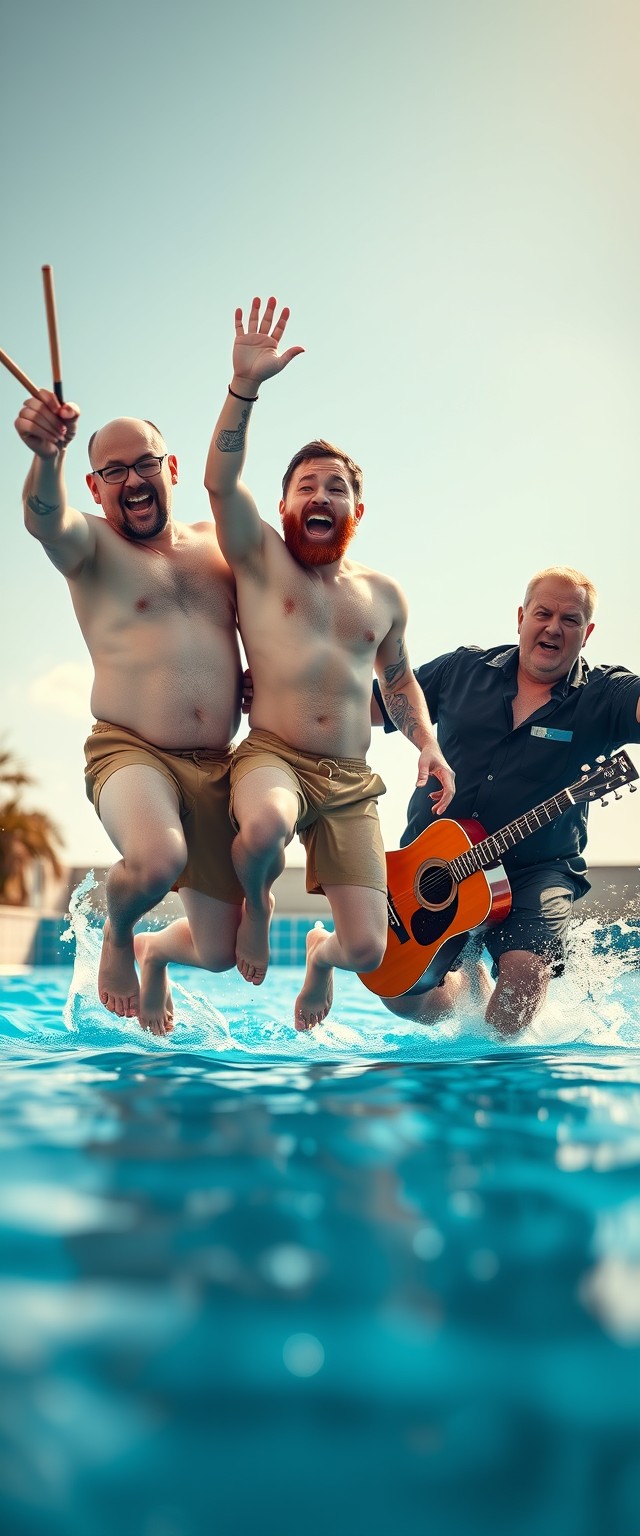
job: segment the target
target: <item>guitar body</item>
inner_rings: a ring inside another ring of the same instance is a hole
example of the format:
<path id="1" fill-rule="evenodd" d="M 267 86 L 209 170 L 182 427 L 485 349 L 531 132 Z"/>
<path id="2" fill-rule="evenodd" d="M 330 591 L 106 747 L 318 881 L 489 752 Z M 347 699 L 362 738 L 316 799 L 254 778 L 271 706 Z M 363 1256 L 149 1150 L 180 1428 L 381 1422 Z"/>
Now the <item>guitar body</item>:
<path id="1" fill-rule="evenodd" d="M 487 837 L 481 824 L 474 820 L 459 822 L 443 819 L 435 822 L 407 847 L 387 854 L 387 881 L 388 932 L 386 952 L 379 967 L 371 973 L 359 973 L 363 985 L 381 997 L 399 997 L 421 982 L 435 984 L 453 959 L 460 937 L 475 929 L 504 920 L 511 907 L 511 888 L 498 856 L 565 813 L 571 806 L 599 798 L 606 804 L 606 796 L 626 785 L 633 794 L 639 774 L 623 749 L 608 759 L 598 756 L 594 770 L 584 764 L 580 778 Z M 451 953 L 440 954 L 438 965 L 433 962 L 447 944 Z"/>
<path id="2" fill-rule="evenodd" d="M 450 863 L 487 836 L 479 822 L 470 820 L 461 822 L 443 819 L 434 823 L 407 847 L 387 854 L 388 908 L 389 925 L 386 952 L 380 965 L 374 972 L 360 973 L 360 979 L 369 990 L 380 996 L 400 996 L 421 980 L 445 943 L 483 925 L 503 921 L 511 908 L 511 894 L 508 879 L 501 864 L 477 871 L 456 882 L 449 868 Z"/>

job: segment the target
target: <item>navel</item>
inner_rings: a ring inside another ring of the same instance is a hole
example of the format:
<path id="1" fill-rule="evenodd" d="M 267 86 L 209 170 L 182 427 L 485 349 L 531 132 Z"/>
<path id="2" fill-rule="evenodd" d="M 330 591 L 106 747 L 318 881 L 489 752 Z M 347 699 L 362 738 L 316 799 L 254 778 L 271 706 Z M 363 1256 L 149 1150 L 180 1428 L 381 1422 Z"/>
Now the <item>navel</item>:
<path id="1" fill-rule="evenodd" d="M 140 612 L 147 610 L 149 606 L 149 600 L 145 598 L 140 598 L 136 601 L 135 606 L 136 610 Z"/>
<path id="2" fill-rule="evenodd" d="M 285 597 L 283 604 L 283 610 L 286 616 L 294 612 L 296 604 L 294 599 L 290 597 Z"/>

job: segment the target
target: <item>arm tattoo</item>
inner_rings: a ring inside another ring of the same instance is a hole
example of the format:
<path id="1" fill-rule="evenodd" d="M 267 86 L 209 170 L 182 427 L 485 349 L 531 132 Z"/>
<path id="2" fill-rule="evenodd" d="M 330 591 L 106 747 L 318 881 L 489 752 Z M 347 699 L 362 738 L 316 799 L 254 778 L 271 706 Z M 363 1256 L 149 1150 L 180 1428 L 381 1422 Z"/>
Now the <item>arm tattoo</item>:
<path id="1" fill-rule="evenodd" d="M 244 451 L 248 419 L 250 414 L 250 408 L 246 407 L 242 413 L 240 424 L 234 429 L 221 430 L 217 436 L 215 446 L 221 453 L 238 453 Z"/>
<path id="2" fill-rule="evenodd" d="M 384 676 L 386 684 L 390 687 L 400 677 L 406 672 L 408 663 L 403 640 L 401 637 L 398 641 L 398 658 L 397 662 L 384 669 Z"/>
<path id="3" fill-rule="evenodd" d="M 27 504 L 30 510 L 37 516 L 48 516 L 59 511 L 59 503 L 48 504 L 33 494 L 27 497 Z"/>
<path id="4" fill-rule="evenodd" d="M 411 705 L 403 692 L 387 694 L 385 689 L 383 696 L 386 708 L 389 715 L 395 725 L 409 740 L 413 741 L 419 722 Z"/>

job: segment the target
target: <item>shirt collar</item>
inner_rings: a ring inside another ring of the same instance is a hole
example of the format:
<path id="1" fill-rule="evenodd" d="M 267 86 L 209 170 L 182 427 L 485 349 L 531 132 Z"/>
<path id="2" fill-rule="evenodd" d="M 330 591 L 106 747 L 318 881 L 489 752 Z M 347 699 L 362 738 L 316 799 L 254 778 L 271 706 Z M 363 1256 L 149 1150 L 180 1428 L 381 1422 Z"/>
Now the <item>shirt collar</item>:
<path id="1" fill-rule="evenodd" d="M 551 692 L 553 697 L 565 697 L 570 688 L 577 688 L 583 686 L 589 679 L 589 668 L 582 655 L 579 655 L 569 673 L 554 684 Z M 506 676 L 511 672 L 515 675 L 517 668 L 519 652 L 519 647 L 515 645 L 500 651 L 487 660 L 487 665 L 501 669 Z"/>

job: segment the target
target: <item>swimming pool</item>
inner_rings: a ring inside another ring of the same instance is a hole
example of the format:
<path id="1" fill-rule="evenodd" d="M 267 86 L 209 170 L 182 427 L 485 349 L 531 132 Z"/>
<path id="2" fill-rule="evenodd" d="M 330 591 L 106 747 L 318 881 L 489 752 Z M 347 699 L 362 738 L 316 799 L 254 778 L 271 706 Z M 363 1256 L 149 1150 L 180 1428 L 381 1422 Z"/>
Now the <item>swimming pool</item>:
<path id="1" fill-rule="evenodd" d="M 92 932 L 82 934 L 69 1004 L 69 969 L 44 969 L 0 982 L 1 1119 L 0 1212 L 3 1257 L 0 1305 L 3 1531 L 10 1536 L 242 1536 L 365 1536 L 632 1536 L 640 1506 L 640 983 L 633 946 L 603 943 L 585 923 L 546 1017 L 515 1044 L 502 1045 L 472 1016 L 421 1033 L 387 1014 L 355 978 L 339 977 L 332 1018 L 311 1036 L 295 1035 L 290 1023 L 300 970 L 274 967 L 264 988 L 250 992 L 238 977 L 174 971 L 178 1028 L 166 1044 L 111 1021 L 88 997 L 98 949 Z"/>

